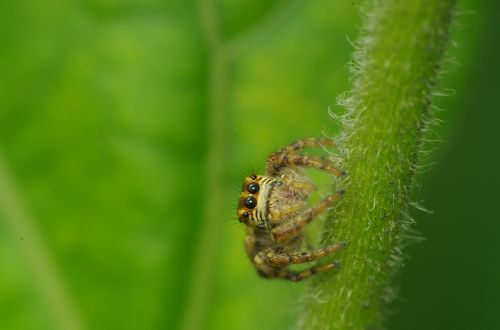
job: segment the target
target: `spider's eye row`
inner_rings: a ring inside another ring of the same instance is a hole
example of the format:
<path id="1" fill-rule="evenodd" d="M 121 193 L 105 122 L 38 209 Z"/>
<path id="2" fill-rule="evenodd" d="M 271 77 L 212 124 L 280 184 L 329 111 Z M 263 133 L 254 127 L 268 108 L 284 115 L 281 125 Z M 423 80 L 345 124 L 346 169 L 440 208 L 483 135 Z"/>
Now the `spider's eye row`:
<path id="1" fill-rule="evenodd" d="M 258 177 L 254 174 L 249 177 L 253 180 L 254 180 Z"/>
<path id="2" fill-rule="evenodd" d="M 259 184 L 252 182 L 253 183 L 249 183 L 247 187 L 247 191 L 252 194 L 254 194 L 258 192 L 259 192 L 260 188 Z"/>
<path id="3" fill-rule="evenodd" d="M 246 211 L 242 213 L 242 215 L 244 218 L 248 218 L 249 216 L 249 212 Z"/>
<path id="4" fill-rule="evenodd" d="M 257 200 L 252 196 L 250 196 L 245 199 L 243 204 L 244 204 L 246 208 L 251 209 L 255 208 L 257 204 Z"/>

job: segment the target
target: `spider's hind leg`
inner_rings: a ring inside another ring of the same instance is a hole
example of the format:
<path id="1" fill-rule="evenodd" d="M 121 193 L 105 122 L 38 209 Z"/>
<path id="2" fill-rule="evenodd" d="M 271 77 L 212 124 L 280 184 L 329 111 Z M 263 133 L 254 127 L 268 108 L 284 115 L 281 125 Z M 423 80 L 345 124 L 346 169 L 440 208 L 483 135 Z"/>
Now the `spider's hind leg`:
<path id="1" fill-rule="evenodd" d="M 314 275 L 319 273 L 324 272 L 330 269 L 339 268 L 338 262 L 333 262 L 327 264 L 315 266 L 301 271 L 292 271 L 285 268 L 280 269 L 275 276 L 275 277 L 292 281 L 297 282 L 310 277 Z"/>
<path id="2" fill-rule="evenodd" d="M 264 255 L 265 253 L 261 253 L 257 254 L 253 260 L 256 269 L 259 275 L 263 277 L 270 278 L 277 278 L 289 280 L 295 282 L 300 281 L 318 273 L 326 271 L 330 269 L 337 268 L 339 267 L 339 263 L 336 261 L 327 264 L 314 266 L 301 271 L 294 271 L 290 270 L 285 266 L 275 266 L 268 262 L 268 260 Z M 341 247 L 337 247 L 333 250 L 335 250 Z"/>
<path id="3" fill-rule="evenodd" d="M 256 262 L 265 262 L 275 267 L 280 266 L 286 266 L 290 264 L 298 264 L 305 263 L 317 260 L 333 253 L 340 250 L 345 247 L 346 242 L 342 242 L 334 244 L 318 249 L 309 251 L 299 252 L 284 253 L 280 253 L 270 250 L 260 252 L 256 258 Z"/>

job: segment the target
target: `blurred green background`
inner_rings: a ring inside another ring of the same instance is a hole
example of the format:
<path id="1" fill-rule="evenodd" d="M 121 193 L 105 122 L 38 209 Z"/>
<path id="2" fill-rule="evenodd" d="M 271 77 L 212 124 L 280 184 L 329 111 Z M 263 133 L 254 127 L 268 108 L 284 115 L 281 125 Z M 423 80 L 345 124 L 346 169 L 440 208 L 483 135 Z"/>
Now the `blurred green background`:
<path id="1" fill-rule="evenodd" d="M 241 177 L 254 170 L 261 171 L 266 154 L 297 138 L 339 133 L 339 126 L 326 111 L 343 112 L 335 103 L 336 96 L 349 89 L 348 65 L 360 24 L 358 9 L 360 1 L 310 1 L 228 0 L 212 1 L 100 0 L 78 1 L 0 1 L 0 329 L 286 329 L 292 327 L 300 307 L 300 294 L 308 285 L 258 279 L 242 248 L 244 230 L 233 217 Z M 390 306 L 389 329 L 499 329 L 500 295 L 500 182 L 499 131 L 500 53 L 500 5 L 498 1 L 462 0 L 441 88 L 455 90 L 452 96 L 436 99 L 443 123 L 430 138 L 444 141 L 433 144 L 432 169 L 421 176 L 422 187 L 414 198 L 434 213 L 411 211 L 426 242 L 410 246 L 405 270 L 395 279 L 400 288 L 399 299 Z"/>

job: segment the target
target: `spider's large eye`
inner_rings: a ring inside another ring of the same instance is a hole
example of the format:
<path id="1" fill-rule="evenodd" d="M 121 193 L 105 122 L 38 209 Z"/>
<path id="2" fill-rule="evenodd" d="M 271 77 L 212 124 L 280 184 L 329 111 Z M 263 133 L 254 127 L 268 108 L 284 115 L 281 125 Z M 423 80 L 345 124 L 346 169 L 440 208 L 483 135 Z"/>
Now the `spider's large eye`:
<path id="1" fill-rule="evenodd" d="M 249 212 L 246 211 L 242 213 L 243 218 L 248 218 L 249 216 Z"/>
<path id="2" fill-rule="evenodd" d="M 248 209 L 252 209 L 256 207 L 257 202 L 255 198 L 251 196 L 249 196 L 244 200 L 244 204 Z"/>
<path id="3" fill-rule="evenodd" d="M 253 182 L 249 184 L 248 183 L 247 190 L 249 193 L 254 194 L 258 192 L 259 192 L 260 188 L 258 184 Z"/>

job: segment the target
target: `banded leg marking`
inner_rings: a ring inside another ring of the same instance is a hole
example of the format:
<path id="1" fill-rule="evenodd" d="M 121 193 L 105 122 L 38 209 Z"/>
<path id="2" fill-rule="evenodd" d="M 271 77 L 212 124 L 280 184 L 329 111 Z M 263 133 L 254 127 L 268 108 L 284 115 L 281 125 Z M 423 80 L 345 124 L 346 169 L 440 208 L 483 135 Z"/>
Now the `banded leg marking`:
<path id="1" fill-rule="evenodd" d="M 297 166 L 314 168 L 323 171 L 327 172 L 339 177 L 345 175 L 345 172 L 332 165 L 330 161 L 321 159 L 317 157 L 298 154 L 296 153 L 279 152 L 271 155 L 268 159 L 266 163 L 266 173 L 271 176 L 277 176 L 281 169 L 287 166 L 293 165 Z"/>
<path id="2" fill-rule="evenodd" d="M 262 257 L 266 259 L 268 263 L 274 266 L 285 266 L 291 264 L 299 264 L 314 261 L 326 256 L 341 249 L 345 247 L 346 243 L 344 241 L 339 243 L 330 245 L 320 249 L 309 251 L 289 253 L 275 253 L 274 251 L 262 252 Z"/>
<path id="3" fill-rule="evenodd" d="M 283 269 L 275 276 L 282 279 L 289 280 L 295 282 L 297 282 L 310 277 L 316 274 L 327 271 L 327 270 L 335 268 L 339 268 L 339 262 L 333 262 L 328 264 L 316 266 L 310 268 L 299 272 L 291 271 L 287 269 Z"/>
<path id="4" fill-rule="evenodd" d="M 296 151 L 304 148 L 313 147 L 319 147 L 336 146 L 335 142 L 331 139 L 327 138 L 307 138 L 299 140 L 293 142 L 279 151 L 284 152 Z"/>

